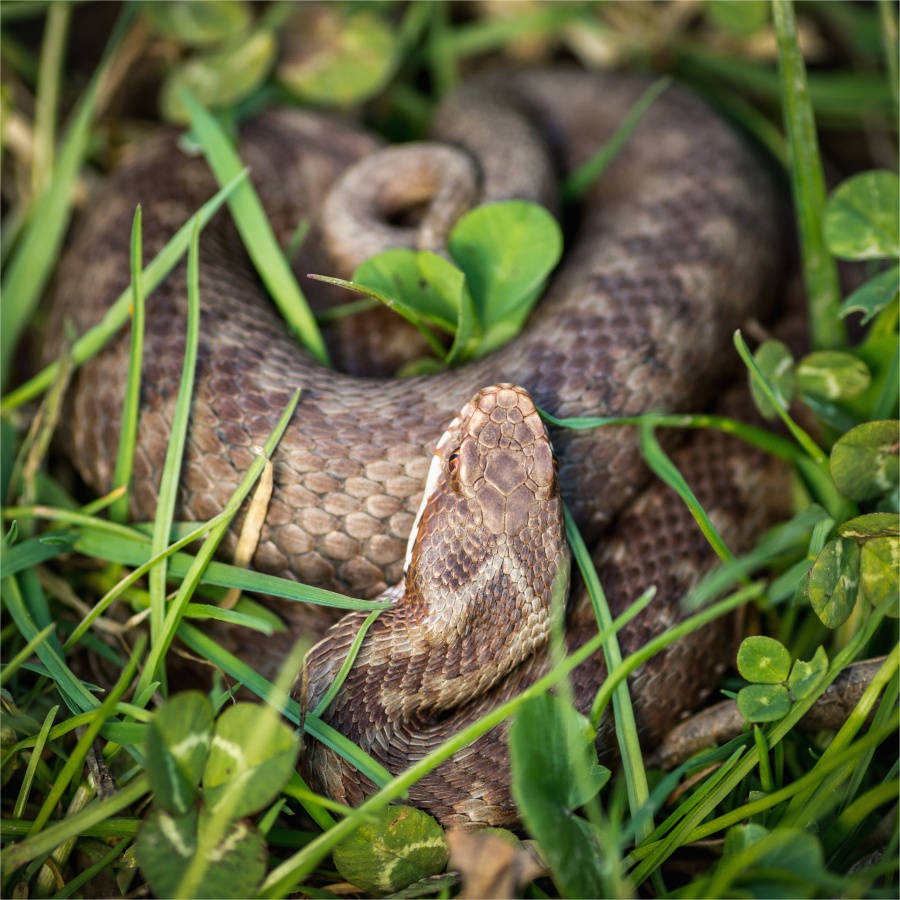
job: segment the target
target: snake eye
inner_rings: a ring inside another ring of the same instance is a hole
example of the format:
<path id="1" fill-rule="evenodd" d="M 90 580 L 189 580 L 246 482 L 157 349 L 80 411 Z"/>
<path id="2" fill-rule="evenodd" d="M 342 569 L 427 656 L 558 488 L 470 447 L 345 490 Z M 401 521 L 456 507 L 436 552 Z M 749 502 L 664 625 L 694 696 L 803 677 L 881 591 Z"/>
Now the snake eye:
<path id="1" fill-rule="evenodd" d="M 455 470 L 458 465 L 459 455 L 459 451 L 453 451 L 448 458 L 448 465 L 451 470 Z"/>

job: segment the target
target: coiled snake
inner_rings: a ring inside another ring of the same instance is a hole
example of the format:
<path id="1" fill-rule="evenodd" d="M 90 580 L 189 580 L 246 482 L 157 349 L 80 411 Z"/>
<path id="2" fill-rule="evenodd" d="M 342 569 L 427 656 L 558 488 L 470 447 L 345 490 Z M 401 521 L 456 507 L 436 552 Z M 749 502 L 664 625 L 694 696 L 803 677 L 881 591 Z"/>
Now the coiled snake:
<path id="1" fill-rule="evenodd" d="M 457 485 L 456 502 L 429 503 L 416 529 L 422 540 L 410 554 L 416 589 L 375 623 L 349 680 L 325 716 L 394 772 L 537 676 L 546 664 L 543 612 L 554 571 L 568 566 L 560 524 L 556 468 L 533 404 L 562 416 L 699 410 L 715 398 L 732 363 L 731 332 L 777 297 L 781 246 L 779 206 L 768 180 L 749 150 L 702 102 L 678 88 L 660 97 L 571 222 L 566 258 L 522 335 L 494 354 L 454 371 L 410 379 L 362 378 L 323 369 L 292 342 L 262 294 L 226 212 L 218 215 L 201 235 L 201 332 L 197 379 L 179 516 L 204 520 L 219 511 L 297 385 L 305 393 L 275 457 L 275 491 L 254 566 L 300 580 L 369 597 L 401 581 L 409 537 L 432 459 L 438 460 L 430 486 Z M 677 599 L 710 561 L 706 544 L 679 502 L 648 482 L 632 430 L 609 428 L 554 434 L 560 492 L 591 543 L 606 533 L 595 556 L 614 612 L 656 583 L 657 600 L 618 637 L 627 652 L 678 618 Z M 437 113 L 433 138 L 456 146 L 473 161 L 482 198 L 522 197 L 545 200 L 558 175 L 584 162 L 607 140 L 646 85 L 635 77 L 556 70 L 488 76 L 462 88 Z M 145 255 L 153 254 L 216 188 L 203 162 L 179 151 L 172 132 L 149 139 L 108 181 L 86 215 L 61 268 L 51 310 L 48 353 L 55 352 L 66 316 L 80 332 L 95 323 L 128 282 L 127 245 L 134 205 L 143 205 Z M 324 252 L 337 241 L 320 214 L 326 195 L 344 168 L 377 150 L 372 139 L 353 126 L 310 113 L 268 112 L 243 127 L 240 150 L 275 227 L 285 236 L 304 218 L 314 225 L 296 262 L 297 271 L 347 275 Z M 182 267 L 148 299 L 143 396 L 133 502 L 135 515 L 152 516 L 181 366 L 186 304 Z M 766 522 L 771 470 L 719 434 L 677 457 L 689 481 L 734 549 L 739 551 Z M 410 798 L 450 824 L 512 822 L 503 732 L 488 734 L 414 787 Z M 101 491 L 110 488 L 129 341 L 123 335 L 79 371 L 73 391 L 69 449 L 87 481 Z M 656 657 L 631 681 L 639 724 L 650 742 L 701 701 L 727 651 L 721 629 L 707 628 Z M 313 745 L 304 763 L 314 784 L 342 800 L 357 802 L 372 786 L 329 751 Z M 311 702 L 324 690 L 360 620 L 355 613 L 336 626 L 327 654 L 320 646 L 308 663 Z M 274 643 L 243 634 L 224 634 L 234 650 L 267 672 L 278 664 Z M 597 628 L 588 604 L 578 593 L 571 601 L 567 632 L 571 648 L 583 643 Z M 604 670 L 598 657 L 574 673 L 575 700 L 588 705 Z M 326 613 L 278 605 L 293 637 L 301 627 L 322 631 Z M 433 240 L 397 223 L 397 199 L 381 232 L 403 244 Z M 480 455 L 488 433 L 503 462 Z M 439 191 L 420 184 L 410 206 Z M 464 414 L 434 451 L 449 422 L 465 405 Z M 377 183 L 394 184 L 388 158 Z M 597 746 L 609 747 L 609 725 L 603 724 Z"/>

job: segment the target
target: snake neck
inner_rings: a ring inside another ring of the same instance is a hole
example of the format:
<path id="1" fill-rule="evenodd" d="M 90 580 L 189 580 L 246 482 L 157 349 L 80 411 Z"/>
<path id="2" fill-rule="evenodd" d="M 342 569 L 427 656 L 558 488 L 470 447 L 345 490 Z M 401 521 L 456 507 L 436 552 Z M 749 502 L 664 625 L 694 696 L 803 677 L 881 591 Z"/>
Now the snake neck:
<path id="1" fill-rule="evenodd" d="M 506 383 L 482 390 L 462 410 L 437 445 L 425 495 L 413 532 L 403 587 L 396 606 L 377 619 L 366 636 L 350 674 L 328 713 L 343 725 L 353 717 L 344 711 L 363 703 L 371 720 L 392 723 L 436 719 L 478 698 L 545 646 L 549 638 L 552 604 L 567 594 L 569 566 L 561 499 L 558 495 L 555 460 L 546 430 L 527 391 Z M 348 617 L 334 627 L 322 645 L 332 649 L 327 653 L 314 648 L 307 657 L 307 703 L 314 706 L 343 660 L 335 650 L 335 643 L 350 645 L 361 619 Z"/>

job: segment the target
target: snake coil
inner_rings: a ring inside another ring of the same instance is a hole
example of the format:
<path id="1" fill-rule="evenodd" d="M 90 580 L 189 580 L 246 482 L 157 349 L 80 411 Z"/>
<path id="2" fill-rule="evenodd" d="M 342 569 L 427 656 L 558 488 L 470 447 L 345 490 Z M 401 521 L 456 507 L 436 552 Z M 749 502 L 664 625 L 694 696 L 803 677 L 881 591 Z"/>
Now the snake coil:
<path id="1" fill-rule="evenodd" d="M 777 295 L 781 266 L 780 205 L 761 165 L 735 134 L 698 99 L 673 87 L 653 105 L 625 149 L 585 198 L 562 265 L 523 333 L 503 349 L 452 372 L 404 380 L 362 378 L 321 368 L 291 340 L 267 302 L 226 212 L 216 216 L 201 236 L 201 331 L 194 403 L 178 515 L 201 521 L 219 512 L 297 385 L 303 399 L 275 457 L 275 490 L 254 567 L 369 598 L 402 580 L 407 547 L 437 440 L 463 405 L 507 394 L 475 394 L 486 385 L 514 383 L 526 387 L 533 403 L 559 416 L 636 415 L 650 410 L 695 411 L 714 400 L 732 360 L 730 334 L 749 317 L 762 314 Z M 640 78 L 561 69 L 488 76 L 465 86 L 437 112 L 432 138 L 454 147 L 467 201 L 519 197 L 551 203 L 558 177 L 585 162 L 609 137 L 646 86 Z M 612 606 L 620 608 L 651 583 L 659 588 L 656 601 L 618 637 L 626 653 L 677 619 L 677 599 L 710 558 L 686 511 L 648 480 L 630 429 L 553 434 L 559 460 L 558 489 L 590 542 L 617 525 L 595 554 Z M 452 216 L 442 201 L 418 228 L 385 221 L 379 233 L 345 234 L 328 213 L 328 192 L 348 166 L 377 151 L 375 141 L 351 125 L 308 113 L 267 112 L 245 125 L 239 149 L 277 232 L 286 238 L 303 218 L 313 225 L 296 263 L 299 273 L 336 271 L 382 240 L 431 247 Z M 51 307 L 47 353 L 56 353 L 67 317 L 80 332 L 96 323 L 128 283 L 128 237 L 134 205 L 142 203 L 145 255 L 152 255 L 216 188 L 202 160 L 187 157 L 166 129 L 143 145 L 110 177 L 84 216 L 60 272 Z M 134 514 L 152 517 L 181 367 L 186 309 L 184 269 L 180 267 L 148 298 L 142 399 L 133 498 Z M 449 824 L 508 823 L 514 819 L 502 730 L 478 741 L 417 785 L 410 796 Z M 110 489 L 129 344 L 124 334 L 80 370 L 73 387 L 69 450 L 86 480 L 98 490 Z M 701 451 L 678 458 L 702 502 L 710 504 L 722 532 L 738 551 L 767 520 L 759 492 L 776 477 L 764 463 L 737 452 L 724 436 L 708 436 Z M 695 708 L 722 658 L 721 632 L 711 628 L 653 658 L 632 681 L 639 721 L 647 740 L 654 740 L 687 709 Z M 391 770 L 402 769 L 460 723 L 533 680 L 547 662 L 539 651 L 516 664 L 435 717 L 405 743 L 367 748 Z M 403 690 L 425 691 L 440 672 L 471 667 L 434 644 L 432 659 L 403 685 L 378 666 L 383 708 L 404 704 Z M 221 631 L 230 648 L 265 672 L 278 666 L 272 641 Z M 577 591 L 570 602 L 567 632 L 571 648 L 582 644 L 596 627 L 588 603 Z M 277 607 L 288 625 L 285 647 L 301 628 L 322 632 L 327 615 L 282 603 Z M 356 803 L 372 786 L 358 773 L 335 783 L 326 764 L 317 777 L 337 797 Z M 572 684 L 579 704 L 589 704 L 604 669 L 596 658 L 577 671 Z M 501 615 L 475 643 L 486 648 L 514 640 Z M 399 167 L 380 170 L 382 189 L 415 174 L 402 153 Z M 360 701 L 337 704 L 366 731 L 369 712 Z M 426 203 L 441 191 L 421 175 L 417 195 Z M 350 223 L 386 207 L 360 205 Z M 611 745 L 606 724 L 597 744 Z M 327 246 L 340 258 L 327 263 Z"/>

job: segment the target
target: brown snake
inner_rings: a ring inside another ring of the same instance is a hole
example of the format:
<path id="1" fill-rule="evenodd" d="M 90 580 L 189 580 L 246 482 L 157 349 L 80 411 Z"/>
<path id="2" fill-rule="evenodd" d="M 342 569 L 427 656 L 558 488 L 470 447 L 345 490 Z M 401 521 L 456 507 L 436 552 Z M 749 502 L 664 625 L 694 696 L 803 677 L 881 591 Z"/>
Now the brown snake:
<path id="1" fill-rule="evenodd" d="M 450 373 L 404 380 L 360 378 L 321 368 L 290 339 L 262 294 L 227 214 L 219 214 L 201 235 L 201 331 L 196 392 L 182 482 L 181 517 L 203 520 L 219 512 L 297 385 L 305 393 L 275 457 L 275 491 L 254 565 L 259 569 L 369 597 L 402 579 L 406 546 L 438 439 L 453 416 L 487 384 L 523 384 L 537 405 L 559 416 L 637 414 L 651 410 L 698 411 L 717 396 L 723 374 L 734 366 L 731 333 L 775 298 L 781 266 L 780 208 L 768 180 L 748 149 L 700 100 L 672 88 L 655 103 L 622 153 L 587 196 L 561 268 L 523 333 L 505 348 Z M 438 555 L 453 564 L 441 575 L 424 549 L 413 552 L 410 571 L 439 587 L 440 602 L 416 590 L 377 621 L 362 648 L 371 668 L 357 666 L 325 717 L 395 772 L 542 672 L 546 583 L 565 562 L 550 452 L 526 394 L 503 390 L 478 396 L 522 416 L 533 442 L 529 466 L 506 457 L 498 477 L 510 492 L 505 511 L 462 517 L 458 501 L 442 521 L 432 503 L 422 516 L 419 536 L 443 532 L 449 543 Z M 459 146 L 473 161 L 482 200 L 516 196 L 546 200 L 555 175 L 583 163 L 607 140 L 646 85 L 640 78 L 556 70 L 483 77 L 442 104 L 433 137 Z M 559 490 L 591 543 L 617 518 L 616 532 L 595 554 L 614 613 L 653 583 L 658 597 L 619 637 L 626 654 L 678 618 L 677 601 L 711 557 L 685 509 L 657 485 L 641 494 L 647 480 L 633 431 L 621 428 L 555 433 Z M 146 258 L 216 189 L 203 161 L 183 155 L 166 131 L 147 142 L 111 177 L 85 216 L 61 269 L 52 306 L 48 354 L 57 348 L 65 316 L 81 331 L 95 323 L 128 282 L 127 250 L 134 205 L 142 202 Z M 327 261 L 320 211 L 332 183 L 348 165 L 373 151 L 374 141 L 352 126 L 309 113 L 265 113 L 243 128 L 240 150 L 275 227 L 285 236 L 305 217 L 314 223 L 294 268 L 303 273 L 348 274 Z M 184 350 L 185 276 L 182 266 L 148 299 L 143 396 L 133 502 L 136 515 L 152 516 Z M 734 551 L 747 546 L 769 515 L 760 497 L 773 476 L 766 464 L 711 433 L 694 452 L 679 452 L 678 462 Z M 449 824 L 513 821 L 502 731 L 487 735 L 415 786 L 410 797 Z M 630 682 L 643 735 L 652 743 L 685 711 L 697 707 L 727 654 L 720 629 L 710 627 L 657 656 Z M 110 489 L 129 340 L 124 335 L 79 371 L 73 391 L 70 449 L 84 477 L 99 490 Z M 338 799 L 356 803 L 372 786 L 328 751 L 313 746 L 304 762 L 311 779 Z M 354 613 L 336 626 L 329 657 L 318 651 L 310 660 L 314 699 L 336 668 L 360 618 Z M 242 633 L 224 635 L 235 651 L 269 673 L 279 660 L 272 641 Z M 570 604 L 567 640 L 576 647 L 597 630 L 591 609 L 580 593 Z M 450 464 L 454 429 L 441 444 L 437 477 L 469 487 L 467 450 Z M 604 669 L 599 657 L 577 670 L 573 682 L 577 702 L 588 706 Z M 294 636 L 303 627 L 322 630 L 325 612 L 278 604 Z M 383 226 L 401 244 L 432 244 L 434 237 L 396 224 L 399 200 L 381 204 L 394 219 Z M 541 548 L 514 549 L 511 525 L 525 522 Z M 502 545 L 508 549 L 477 565 L 467 553 Z M 489 610 L 476 585 L 501 585 Z M 439 188 L 425 184 L 410 204 L 428 199 Z M 514 559 L 529 560 L 530 575 L 515 574 Z M 610 747 L 609 727 L 603 725 L 597 746 Z M 560 552 L 538 568 L 544 549 Z"/>

